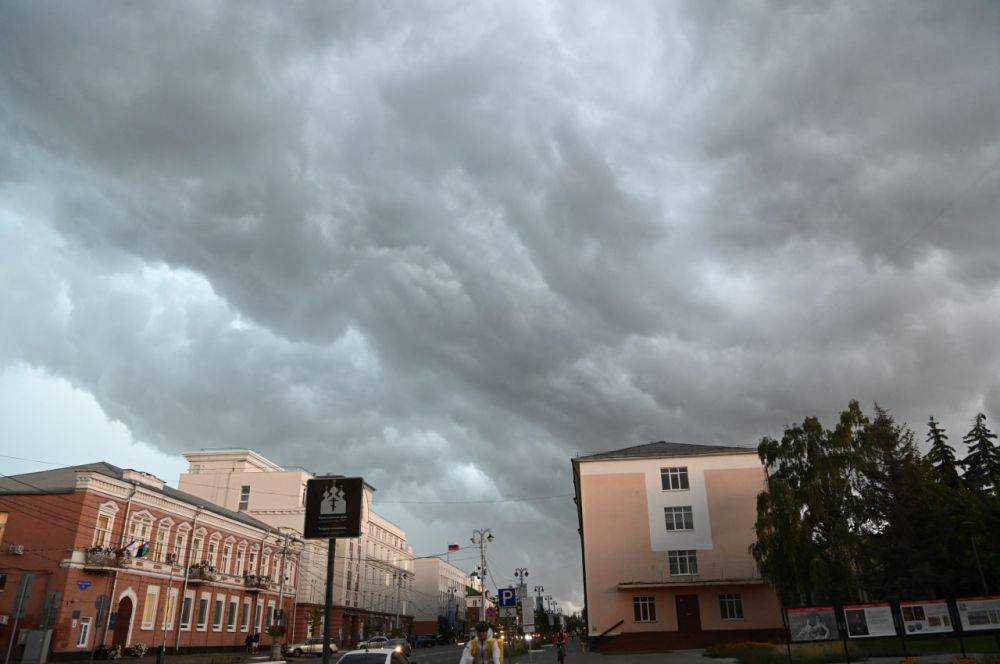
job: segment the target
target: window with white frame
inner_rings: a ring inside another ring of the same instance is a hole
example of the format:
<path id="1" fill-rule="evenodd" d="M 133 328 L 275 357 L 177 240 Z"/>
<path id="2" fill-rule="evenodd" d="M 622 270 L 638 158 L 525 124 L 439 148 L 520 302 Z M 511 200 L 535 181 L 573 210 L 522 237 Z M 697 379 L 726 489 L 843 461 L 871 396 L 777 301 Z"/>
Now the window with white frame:
<path id="1" fill-rule="evenodd" d="M 217 565 L 216 555 L 218 551 L 219 541 L 221 537 L 218 533 L 214 533 L 209 540 L 207 550 L 206 561 L 213 567 Z"/>
<path id="2" fill-rule="evenodd" d="M 253 574 L 257 574 L 257 561 L 259 549 L 259 545 L 255 545 L 250 548 L 247 561 L 247 568 L 249 573 Z"/>
<path id="3" fill-rule="evenodd" d="M 111 546 L 114 521 L 119 508 L 115 503 L 108 502 L 100 506 L 95 526 L 95 530 L 92 545 L 98 547 L 108 548 Z"/>
<path id="4" fill-rule="evenodd" d="M 267 608 L 266 619 L 266 623 L 269 627 L 274 624 L 275 607 L 275 601 L 268 601 Z"/>
<path id="5" fill-rule="evenodd" d="M 227 631 L 232 632 L 236 632 L 236 619 L 239 606 L 239 599 L 234 596 L 230 596 L 230 600 L 227 615 L 226 626 L 227 624 Z"/>
<path id="6" fill-rule="evenodd" d="M 148 586 L 143 607 L 141 629 L 146 630 L 152 630 L 155 626 L 155 620 L 157 612 L 159 595 L 159 586 Z"/>
<path id="7" fill-rule="evenodd" d="M 79 648 L 86 648 L 89 643 L 89 638 L 91 629 L 92 617 L 82 617 L 79 622 L 79 632 L 76 646 Z"/>
<path id="8" fill-rule="evenodd" d="M 286 568 L 286 583 L 290 585 L 294 584 L 295 572 L 295 563 L 292 561 L 288 561 Z"/>
<path id="9" fill-rule="evenodd" d="M 262 628 L 263 606 L 262 601 L 258 599 L 255 609 L 254 619 L 255 631 L 259 633 Z"/>
<path id="10" fill-rule="evenodd" d="M 634 622 L 656 622 L 656 614 L 655 597 L 651 596 L 637 596 L 633 598 Z"/>
<path id="11" fill-rule="evenodd" d="M 133 516 L 130 522 L 128 530 L 128 537 L 129 541 L 138 543 L 149 542 L 151 538 L 151 534 L 153 518 L 149 512 L 143 511 Z"/>
<path id="12" fill-rule="evenodd" d="M 661 469 L 661 483 L 663 491 L 689 490 L 688 471 L 687 467 L 667 467 Z"/>
<path id="13" fill-rule="evenodd" d="M 178 588 L 170 588 L 167 594 L 166 601 L 164 607 L 164 613 L 162 621 L 162 629 L 167 630 L 173 630 L 175 614 L 177 606 Z"/>
<path id="14" fill-rule="evenodd" d="M 664 507 L 666 528 L 667 531 L 690 531 L 694 529 L 692 506 L 674 506 L 674 507 Z"/>
<path id="15" fill-rule="evenodd" d="M 174 554 L 177 565 L 182 566 L 185 564 L 187 549 L 187 529 L 183 530 L 179 528 L 175 537 L 174 548 Z"/>
<path id="16" fill-rule="evenodd" d="M 219 571 L 228 574 L 232 571 L 230 567 L 233 547 L 233 543 L 228 541 L 223 544 L 221 563 L 219 567 Z"/>
<path id="17" fill-rule="evenodd" d="M 200 631 L 204 631 L 207 629 L 208 613 L 211 600 L 211 596 L 210 593 L 203 593 L 199 599 L 196 629 Z"/>
<path id="18" fill-rule="evenodd" d="M 152 553 L 152 559 L 161 562 L 165 562 L 169 551 L 169 536 L 172 523 L 169 519 L 161 520 L 158 525 Z"/>
<path id="19" fill-rule="evenodd" d="M 242 606 L 240 620 L 240 631 L 244 632 L 248 632 L 249 628 L 249 623 L 251 604 L 251 598 L 245 598 Z"/>
<path id="20" fill-rule="evenodd" d="M 246 511 L 249 505 L 250 491 L 251 488 L 250 485 L 241 485 L 241 492 L 238 507 L 238 511 Z"/>
<path id="21" fill-rule="evenodd" d="M 261 563 L 261 576 L 270 576 L 270 570 L 271 550 L 268 548 L 264 548 Z"/>
<path id="22" fill-rule="evenodd" d="M 668 551 L 668 557 L 669 571 L 671 575 L 694 575 L 698 573 L 697 554 L 696 550 L 678 550 L 676 551 Z"/>
<path id="23" fill-rule="evenodd" d="M 183 630 L 189 630 L 190 628 L 192 611 L 194 602 L 195 593 L 191 591 L 186 592 L 181 605 L 180 622 L 180 628 Z"/>
<path id="24" fill-rule="evenodd" d="M 723 593 L 719 595 L 721 618 L 724 620 L 742 620 L 744 616 L 741 593 Z"/>
<path id="25" fill-rule="evenodd" d="M 205 531 L 202 529 L 197 529 L 192 537 L 191 556 L 192 563 L 197 564 L 202 562 L 206 559 L 203 556 L 204 539 Z"/>
<path id="26" fill-rule="evenodd" d="M 235 575 L 239 576 L 243 576 L 245 571 L 245 564 L 247 544 L 246 542 L 241 542 L 237 548 L 235 560 L 236 564 Z"/>
<path id="27" fill-rule="evenodd" d="M 212 627 L 213 631 L 217 631 L 221 630 L 223 619 L 223 615 L 225 607 L 225 596 L 220 594 L 215 597 L 214 607 L 212 621 Z"/>

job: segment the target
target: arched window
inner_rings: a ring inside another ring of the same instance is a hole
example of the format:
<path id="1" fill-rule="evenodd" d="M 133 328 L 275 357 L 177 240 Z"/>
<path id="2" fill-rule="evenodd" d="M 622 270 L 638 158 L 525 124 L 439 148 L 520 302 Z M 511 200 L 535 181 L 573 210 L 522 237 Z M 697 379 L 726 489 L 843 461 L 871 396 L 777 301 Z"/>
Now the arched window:
<path id="1" fill-rule="evenodd" d="M 92 544 L 92 546 L 104 548 L 110 548 L 112 541 L 112 535 L 115 518 L 119 510 L 118 504 L 109 501 L 103 504 L 98 508 L 98 512 Z"/>
<path id="2" fill-rule="evenodd" d="M 235 559 L 236 567 L 234 574 L 238 576 L 243 576 L 245 573 L 245 567 L 247 547 L 247 541 L 241 541 L 236 548 L 236 555 Z"/>
<path id="3" fill-rule="evenodd" d="M 177 531 L 175 536 L 173 552 L 176 565 L 184 566 L 186 559 L 188 535 L 191 528 L 190 524 L 182 523 L 177 527 Z"/>
<path id="4" fill-rule="evenodd" d="M 173 522 L 171 518 L 163 518 L 158 524 L 155 539 L 152 548 L 152 559 L 161 562 L 167 562 L 167 557 L 170 552 L 169 543 L 170 532 Z"/>

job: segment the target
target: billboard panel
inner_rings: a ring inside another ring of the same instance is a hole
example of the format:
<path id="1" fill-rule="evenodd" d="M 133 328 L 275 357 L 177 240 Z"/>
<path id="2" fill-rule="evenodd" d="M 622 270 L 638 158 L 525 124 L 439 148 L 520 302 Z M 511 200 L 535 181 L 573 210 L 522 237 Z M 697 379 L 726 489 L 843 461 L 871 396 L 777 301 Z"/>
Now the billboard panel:
<path id="1" fill-rule="evenodd" d="M 304 531 L 304 538 L 351 538 L 360 536 L 364 486 L 363 478 L 327 477 L 308 479 L 306 495 L 306 509 Z"/>
<path id="2" fill-rule="evenodd" d="M 915 635 L 927 633 L 953 632 L 953 627 L 946 600 L 924 600 L 922 601 L 900 601 L 900 609 L 904 628 L 906 635 Z"/>
<path id="3" fill-rule="evenodd" d="M 787 614 L 791 641 L 797 642 L 829 640 L 838 639 L 838 634 L 834 606 L 818 606 L 787 609 Z"/>
<path id="4" fill-rule="evenodd" d="M 864 604 L 846 605 L 843 608 L 847 633 L 850 638 L 866 638 L 884 636 L 896 636 L 896 631 L 890 604 L 886 603 L 868 603 Z"/>
<path id="5" fill-rule="evenodd" d="M 986 596 L 982 597 L 960 598 L 955 601 L 964 631 L 976 631 L 1000 629 L 1000 596 Z"/>

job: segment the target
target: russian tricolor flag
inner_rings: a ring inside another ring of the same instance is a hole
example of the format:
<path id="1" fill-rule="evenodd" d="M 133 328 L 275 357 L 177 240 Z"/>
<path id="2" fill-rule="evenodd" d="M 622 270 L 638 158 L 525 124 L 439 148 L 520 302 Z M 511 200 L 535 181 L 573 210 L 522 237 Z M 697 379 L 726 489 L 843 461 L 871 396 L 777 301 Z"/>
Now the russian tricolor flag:
<path id="1" fill-rule="evenodd" d="M 461 547 L 457 544 L 449 544 L 448 547 L 448 552 L 452 552 L 459 551 Z"/>

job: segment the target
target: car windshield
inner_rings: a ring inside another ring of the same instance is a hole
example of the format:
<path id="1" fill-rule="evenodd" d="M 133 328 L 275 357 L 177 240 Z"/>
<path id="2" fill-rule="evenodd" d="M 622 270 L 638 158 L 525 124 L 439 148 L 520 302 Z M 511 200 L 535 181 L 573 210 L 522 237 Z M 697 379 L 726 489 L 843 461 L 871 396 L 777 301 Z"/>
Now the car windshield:
<path id="1" fill-rule="evenodd" d="M 338 662 L 338 664 L 384 664 L 386 659 L 386 655 L 382 653 L 353 653 L 343 656 Z"/>

